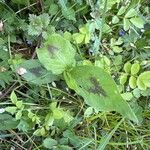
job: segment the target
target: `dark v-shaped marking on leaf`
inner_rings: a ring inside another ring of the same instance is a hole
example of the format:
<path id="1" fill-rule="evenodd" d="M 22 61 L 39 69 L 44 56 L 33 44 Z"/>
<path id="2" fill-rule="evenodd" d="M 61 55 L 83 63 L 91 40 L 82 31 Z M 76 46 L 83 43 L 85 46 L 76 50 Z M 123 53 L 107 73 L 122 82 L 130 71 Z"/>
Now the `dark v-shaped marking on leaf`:
<path id="1" fill-rule="evenodd" d="M 102 96 L 106 97 L 107 95 L 105 91 L 101 86 L 100 84 L 95 77 L 91 77 L 90 80 L 93 86 L 89 89 L 89 92 L 96 94 L 100 95 L 98 96 Z"/>
<path id="2" fill-rule="evenodd" d="M 42 68 L 43 67 L 33 67 L 35 68 L 30 68 L 29 71 L 34 74 L 34 75 L 38 77 L 41 76 L 42 72 L 41 74 Z"/>
<path id="3" fill-rule="evenodd" d="M 59 48 L 56 47 L 51 45 L 48 45 L 48 51 L 51 56 L 53 56 L 58 50 L 59 52 Z"/>

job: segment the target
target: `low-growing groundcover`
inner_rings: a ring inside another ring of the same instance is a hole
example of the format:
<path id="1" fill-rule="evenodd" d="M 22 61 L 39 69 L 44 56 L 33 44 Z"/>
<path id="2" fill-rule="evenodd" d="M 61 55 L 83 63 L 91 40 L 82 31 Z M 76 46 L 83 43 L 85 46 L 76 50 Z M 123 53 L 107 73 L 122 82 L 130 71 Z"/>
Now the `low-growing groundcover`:
<path id="1" fill-rule="evenodd" d="M 60 150 L 102 150 L 131 149 L 146 150 L 150 149 L 150 110 L 149 112 L 150 105 L 149 101 L 150 93 L 150 9 L 150 2 L 146 0 L 49 0 L 0 0 L 0 104 L 0 149 L 35 150 L 53 149 Z"/>

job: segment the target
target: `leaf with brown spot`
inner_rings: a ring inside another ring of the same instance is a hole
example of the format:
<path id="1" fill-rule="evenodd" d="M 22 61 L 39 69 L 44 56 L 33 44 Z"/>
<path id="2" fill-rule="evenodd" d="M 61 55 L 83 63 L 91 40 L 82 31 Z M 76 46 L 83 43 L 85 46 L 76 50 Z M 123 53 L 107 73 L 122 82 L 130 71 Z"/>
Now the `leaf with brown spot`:
<path id="1" fill-rule="evenodd" d="M 90 77 L 90 80 L 93 86 L 89 88 L 89 92 L 96 94 L 99 94 L 97 95 L 102 96 L 106 97 L 107 95 L 105 91 L 95 77 Z"/>
<path id="2" fill-rule="evenodd" d="M 114 111 L 118 112 L 124 117 L 126 117 L 135 122 L 138 123 L 138 119 L 133 110 L 128 103 L 128 102 L 123 99 L 120 94 L 114 81 L 110 75 L 102 69 L 98 67 L 94 66 L 76 66 L 70 71 L 65 73 L 64 76 L 67 83 L 70 88 L 76 91 L 76 93 L 82 96 L 87 104 L 99 111 Z"/>
<path id="3" fill-rule="evenodd" d="M 43 67 L 32 67 L 34 68 L 30 68 L 29 71 L 34 74 L 34 75 L 38 77 L 41 76 L 42 72 L 41 74 L 42 68 Z"/>
<path id="4" fill-rule="evenodd" d="M 44 44 L 45 46 L 41 48 L 37 49 L 37 52 L 38 58 L 42 65 L 48 70 L 52 71 L 52 73 L 58 75 L 63 73 L 66 69 L 67 68 L 69 68 L 75 65 L 75 50 L 70 42 L 71 41 L 66 40 L 65 38 L 58 34 L 51 34 L 47 39 Z"/>
<path id="5" fill-rule="evenodd" d="M 59 51 L 59 48 L 56 47 L 51 45 L 48 45 L 48 50 L 51 56 L 52 54 L 52 57 L 55 53 Z"/>
<path id="6" fill-rule="evenodd" d="M 16 66 L 16 69 L 21 68 L 26 68 L 26 73 L 22 74 L 21 76 L 26 80 L 29 82 L 39 85 L 50 83 L 54 81 L 59 79 L 58 76 L 57 76 L 53 74 L 52 73 L 51 71 L 47 71 L 41 64 L 39 61 L 40 60 L 35 59 L 33 60 L 28 60 L 24 62 L 23 63 Z"/>

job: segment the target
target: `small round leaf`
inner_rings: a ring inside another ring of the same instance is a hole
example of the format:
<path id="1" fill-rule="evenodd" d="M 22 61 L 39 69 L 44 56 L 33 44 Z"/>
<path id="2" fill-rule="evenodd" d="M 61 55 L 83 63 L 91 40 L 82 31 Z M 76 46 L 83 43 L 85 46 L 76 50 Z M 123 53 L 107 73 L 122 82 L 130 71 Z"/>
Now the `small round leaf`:
<path id="1" fill-rule="evenodd" d="M 136 77 L 132 76 L 129 78 L 129 85 L 133 90 L 135 88 L 137 84 L 136 83 L 137 80 Z"/>
<path id="2" fill-rule="evenodd" d="M 132 66 L 130 62 L 126 62 L 128 63 L 125 63 L 124 67 L 124 71 L 127 73 L 130 73 L 131 69 L 131 65 Z"/>
<path id="3" fill-rule="evenodd" d="M 134 75 L 138 73 L 140 69 L 140 64 L 138 63 L 134 63 L 131 67 L 131 74 Z"/>
<path id="4" fill-rule="evenodd" d="M 123 85 L 126 83 L 128 75 L 126 74 L 122 74 L 120 77 L 120 84 Z"/>

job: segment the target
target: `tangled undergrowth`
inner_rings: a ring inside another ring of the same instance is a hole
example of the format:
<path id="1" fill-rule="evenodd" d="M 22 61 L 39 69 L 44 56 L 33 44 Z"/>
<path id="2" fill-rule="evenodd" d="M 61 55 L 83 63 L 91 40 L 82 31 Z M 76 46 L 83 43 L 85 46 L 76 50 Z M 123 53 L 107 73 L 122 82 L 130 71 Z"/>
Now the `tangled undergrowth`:
<path id="1" fill-rule="evenodd" d="M 150 91 L 150 4 L 149 0 L 48 0 L 0 0 L 0 104 L 0 149 L 9 150 L 42 150 L 46 149 L 67 150 L 131 150 L 146 150 L 150 149 L 150 102 L 149 104 Z"/>

